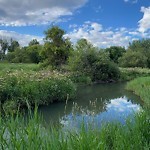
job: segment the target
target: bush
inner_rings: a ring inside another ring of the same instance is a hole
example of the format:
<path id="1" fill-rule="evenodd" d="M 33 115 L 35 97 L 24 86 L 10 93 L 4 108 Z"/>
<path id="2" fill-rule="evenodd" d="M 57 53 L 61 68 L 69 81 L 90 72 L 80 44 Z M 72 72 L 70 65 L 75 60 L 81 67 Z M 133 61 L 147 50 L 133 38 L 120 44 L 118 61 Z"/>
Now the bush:
<path id="1" fill-rule="evenodd" d="M 93 81 L 99 81 L 97 80 L 106 81 L 114 81 L 118 80 L 120 76 L 120 72 L 118 67 L 112 62 L 108 61 L 109 62 L 103 62 L 97 61 L 99 62 L 94 63 L 93 70 L 92 75 L 93 73 Z"/>
<path id="2" fill-rule="evenodd" d="M 110 81 L 119 79 L 120 75 L 120 72 L 118 68 L 114 63 L 110 61 L 109 55 L 106 51 L 100 50 L 99 50 L 92 45 L 88 42 L 86 40 L 82 39 L 77 42 L 76 48 L 72 55 L 70 56 L 69 61 L 69 66 L 71 71 L 76 73 L 73 74 L 77 74 L 82 77 L 85 76 L 92 79 L 94 82 L 99 80 L 102 81 Z"/>
<path id="3" fill-rule="evenodd" d="M 148 66 L 147 57 L 145 56 L 140 52 L 128 50 L 124 55 L 122 55 L 124 56 L 119 59 L 119 63 L 121 67 L 146 67 Z"/>
<path id="4" fill-rule="evenodd" d="M 4 78 L 1 78 L 0 95 L 0 99 L 2 104 L 8 104 L 5 106 L 9 106 L 9 103 L 6 101 L 15 101 L 17 105 L 22 106 L 32 105 L 36 104 L 39 105 L 46 104 L 58 101 L 62 101 L 69 100 L 73 98 L 74 98 L 76 89 L 74 83 L 73 85 L 72 81 L 64 77 L 65 78 L 53 78 L 51 77 L 42 79 L 38 78 L 36 78 L 34 79 L 27 75 L 27 76 L 20 77 L 16 76 L 8 76 Z"/>

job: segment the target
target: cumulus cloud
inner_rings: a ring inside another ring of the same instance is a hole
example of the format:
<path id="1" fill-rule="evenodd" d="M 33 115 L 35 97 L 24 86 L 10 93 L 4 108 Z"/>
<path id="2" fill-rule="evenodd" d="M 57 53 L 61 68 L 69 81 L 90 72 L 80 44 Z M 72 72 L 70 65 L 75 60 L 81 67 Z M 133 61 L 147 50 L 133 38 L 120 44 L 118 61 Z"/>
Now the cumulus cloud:
<path id="1" fill-rule="evenodd" d="M 0 0 L 0 25 L 10 26 L 10 25 L 14 26 L 31 25 L 45 24 L 56 21 L 60 20 L 62 16 L 71 15 L 72 15 L 73 11 L 80 7 L 84 5 L 88 0 L 10 0 Z"/>
<path id="2" fill-rule="evenodd" d="M 139 31 L 143 33 L 146 31 L 148 31 L 150 28 L 150 7 L 146 8 L 147 7 L 141 7 L 141 12 L 145 13 L 144 14 L 142 19 L 138 22 L 139 24 Z"/>
<path id="3" fill-rule="evenodd" d="M 127 46 L 129 42 L 131 39 L 129 35 L 126 35 L 127 30 L 125 29 L 127 28 L 120 28 L 115 30 L 109 29 L 103 29 L 102 25 L 95 22 L 86 22 L 86 23 L 81 26 L 82 27 L 76 28 L 71 32 L 65 35 L 65 36 L 70 38 L 73 42 L 75 42 L 80 39 L 83 38 L 85 38 L 91 42 L 96 46 L 101 47 L 108 47 L 112 45 L 125 46 Z"/>
<path id="4" fill-rule="evenodd" d="M 94 22 L 85 22 L 82 26 L 78 27 L 74 25 L 74 27 L 73 31 L 65 35 L 65 37 L 69 37 L 71 40 L 71 41 L 75 43 L 78 40 L 82 38 L 84 38 L 86 39 L 92 43 L 96 46 L 101 47 L 109 47 L 114 45 L 117 46 L 123 46 L 127 47 L 129 43 L 136 39 L 145 38 L 146 38 L 150 37 L 150 33 L 142 33 L 140 32 L 136 29 L 128 29 L 123 27 L 121 28 L 115 28 L 117 29 L 109 28 L 104 28 L 101 24 Z"/>
<path id="5" fill-rule="evenodd" d="M 150 36 L 150 32 L 139 32 L 139 30 L 137 29 L 128 29 L 124 27 L 118 28 L 106 28 L 104 27 L 100 24 L 96 22 L 92 22 L 88 21 L 81 25 L 80 26 L 75 24 L 69 26 L 71 31 L 64 35 L 65 38 L 70 38 L 73 43 L 76 43 L 76 41 L 82 38 L 84 38 L 91 42 L 92 44 L 101 48 L 104 48 L 112 46 L 122 46 L 127 47 L 130 41 L 131 43 L 133 40 L 137 40 L 143 38 L 149 38 Z M 24 34 L 20 34 L 16 32 L 12 31 L 2 30 L 0 30 L 0 38 L 6 39 L 10 40 L 12 38 L 15 40 L 19 41 L 19 42 L 22 46 L 26 46 L 32 39 L 37 39 L 42 45 L 43 41 L 43 38 L 45 37 L 39 36 L 30 35 Z"/>
<path id="6" fill-rule="evenodd" d="M 12 37 L 13 40 L 17 40 L 20 44 L 21 46 L 25 46 L 29 44 L 28 43 L 33 39 L 37 39 L 41 44 L 43 41 L 43 37 L 35 36 L 34 35 L 20 34 L 16 32 L 12 31 L 0 30 L 0 39 L 5 39 L 9 41 Z"/>

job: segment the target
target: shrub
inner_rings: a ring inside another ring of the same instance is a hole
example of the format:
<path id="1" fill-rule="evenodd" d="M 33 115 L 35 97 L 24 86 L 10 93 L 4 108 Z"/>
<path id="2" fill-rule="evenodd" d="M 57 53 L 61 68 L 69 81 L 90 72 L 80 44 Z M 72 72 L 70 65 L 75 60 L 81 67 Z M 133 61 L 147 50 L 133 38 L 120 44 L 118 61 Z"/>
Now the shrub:
<path id="1" fill-rule="evenodd" d="M 91 78 L 93 82 L 94 81 L 100 80 L 101 81 L 109 81 L 116 80 L 119 78 L 120 74 L 118 67 L 112 62 L 110 61 L 109 54 L 106 52 L 102 50 L 99 51 L 97 48 L 92 45 L 87 41 L 83 39 L 82 39 L 77 42 L 76 48 L 72 55 L 70 56 L 69 61 L 69 66 L 71 71 L 75 72 L 75 74 L 79 74 L 78 76 L 82 75 L 81 76 L 81 77 L 85 76 Z M 80 71 L 80 75 L 79 73 Z"/>
<path id="2" fill-rule="evenodd" d="M 36 78 L 34 79 L 27 75 L 25 78 L 25 76 L 21 77 L 15 76 L 8 76 L 2 79 L 1 85 L 0 88 L 0 99 L 2 104 L 4 104 L 5 103 L 9 105 L 10 104 L 5 102 L 10 101 L 15 101 L 17 105 L 23 106 L 32 105 L 36 104 L 39 105 L 51 103 L 55 101 L 63 101 L 72 99 L 75 95 L 76 88 L 72 81 L 64 77 L 62 78 L 53 78 L 51 77 L 42 79 L 38 78 Z"/>
<path id="3" fill-rule="evenodd" d="M 107 62 L 103 62 L 97 61 L 99 62 L 94 63 L 93 68 L 93 73 L 92 71 L 93 77 L 92 79 L 95 81 L 99 80 L 104 81 L 111 81 L 115 80 L 115 81 L 119 79 L 120 75 L 120 72 L 118 67 L 113 63 L 109 61 Z"/>
<path id="4" fill-rule="evenodd" d="M 140 52 L 128 50 L 124 55 L 122 55 L 124 56 L 119 59 L 119 63 L 121 67 L 146 67 L 148 66 L 147 62 L 148 64 L 147 60 L 147 57 L 145 56 Z"/>

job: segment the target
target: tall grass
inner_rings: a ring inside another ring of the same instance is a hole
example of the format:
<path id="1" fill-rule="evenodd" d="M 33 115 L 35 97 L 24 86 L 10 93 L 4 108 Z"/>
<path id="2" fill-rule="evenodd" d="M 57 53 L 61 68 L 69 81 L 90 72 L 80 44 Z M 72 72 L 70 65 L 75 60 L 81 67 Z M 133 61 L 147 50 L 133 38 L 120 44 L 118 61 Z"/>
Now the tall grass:
<path id="1" fill-rule="evenodd" d="M 17 70 L 32 71 L 36 71 L 40 69 L 39 65 L 37 64 L 30 64 L 16 63 L 0 63 L 0 70 L 1 72 L 12 71 Z"/>
<path id="2" fill-rule="evenodd" d="M 52 126 L 49 128 L 44 127 L 36 113 L 34 116 L 29 116 L 28 120 L 18 115 L 15 117 L 10 117 L 4 118 L 0 117 L 0 149 L 21 150 L 21 149 L 26 150 L 37 150 L 41 149 L 46 150 L 89 150 L 93 149 L 94 150 L 128 150 L 133 149 L 137 150 L 148 149 L 150 148 L 150 127 L 149 123 L 150 119 L 150 114 L 147 110 L 147 112 L 140 112 L 135 115 L 134 125 L 132 120 L 128 120 L 125 125 L 119 124 L 118 123 L 114 124 L 108 124 L 104 126 L 100 129 L 96 128 L 85 128 L 83 123 L 81 130 L 77 132 L 72 129 L 72 131 L 67 131 L 65 132 L 59 128 Z"/>
<path id="3" fill-rule="evenodd" d="M 146 68 L 142 68 L 137 67 L 133 68 L 119 68 L 121 72 L 121 76 L 120 79 L 124 81 L 132 80 L 138 77 L 150 76 L 150 69 Z"/>
<path id="4" fill-rule="evenodd" d="M 133 91 L 137 96 L 138 94 L 145 103 L 145 106 L 150 107 L 150 77 L 142 77 L 135 79 L 129 82 L 128 81 L 127 88 L 128 90 Z"/>

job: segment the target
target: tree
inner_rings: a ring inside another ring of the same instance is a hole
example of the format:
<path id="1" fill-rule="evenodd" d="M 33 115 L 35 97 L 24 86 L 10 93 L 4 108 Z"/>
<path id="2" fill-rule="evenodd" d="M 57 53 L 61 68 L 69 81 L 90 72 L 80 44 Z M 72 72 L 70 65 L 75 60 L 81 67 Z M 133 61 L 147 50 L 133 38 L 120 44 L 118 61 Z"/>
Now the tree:
<path id="1" fill-rule="evenodd" d="M 98 52 L 96 48 L 89 42 L 85 39 L 82 39 L 78 40 L 75 46 L 74 50 L 69 58 L 69 66 L 72 71 L 81 71 L 79 72 L 89 74 L 91 73 L 92 65 L 97 59 L 98 55 Z"/>
<path id="2" fill-rule="evenodd" d="M 54 26 L 52 27 L 46 31 L 45 32 L 46 37 L 45 39 L 45 43 L 42 51 L 41 54 L 43 58 L 47 64 L 48 65 L 50 65 L 55 68 L 59 68 L 61 65 L 66 64 L 68 58 L 72 49 L 72 46 L 70 41 L 69 40 L 64 38 L 65 31 L 56 26 Z"/>
<path id="3" fill-rule="evenodd" d="M 108 48 L 106 48 L 106 52 L 110 53 L 109 54 L 110 59 L 114 62 L 117 63 L 118 63 L 118 59 L 123 56 L 123 55 L 126 51 L 125 48 L 118 46 L 112 46 Z"/>
<path id="4" fill-rule="evenodd" d="M 145 66 L 144 64 L 145 67 L 149 67 L 150 69 L 150 39 L 143 39 L 139 40 L 136 40 L 131 43 L 129 43 L 129 45 L 128 49 L 133 51 L 141 53 L 141 55 L 144 55 L 147 59 L 147 65 Z M 142 60 L 142 57 L 141 58 Z"/>
<path id="5" fill-rule="evenodd" d="M 39 63 L 41 59 L 40 55 L 41 49 L 42 51 L 42 46 L 37 44 L 33 45 L 31 43 L 31 45 L 27 47 L 26 52 L 27 50 L 27 54 L 31 63 Z"/>
<path id="6" fill-rule="evenodd" d="M 89 77 L 94 81 L 99 81 L 97 80 L 106 81 L 117 80 L 119 77 L 120 73 L 118 67 L 111 62 L 109 58 L 108 54 L 106 51 L 100 50 L 92 45 L 92 44 L 85 39 L 80 39 L 75 46 L 75 49 L 69 59 L 69 64 L 71 71 L 76 72 Z"/>
<path id="7" fill-rule="evenodd" d="M 127 51 L 119 60 L 119 62 L 120 66 L 125 67 L 146 67 L 147 65 L 147 60 L 148 58 L 140 52 L 139 51 L 127 50 Z"/>
<path id="8" fill-rule="evenodd" d="M 0 60 L 3 60 L 5 56 L 6 52 L 8 48 L 8 44 L 7 40 L 0 39 Z"/>
<path id="9" fill-rule="evenodd" d="M 39 45 L 39 41 L 38 43 L 37 39 L 34 39 L 29 42 L 29 46 L 38 45 Z"/>
<path id="10" fill-rule="evenodd" d="M 19 42 L 15 40 L 11 39 L 10 45 L 8 47 L 8 52 L 14 52 L 16 48 L 17 49 L 20 45 Z"/>

